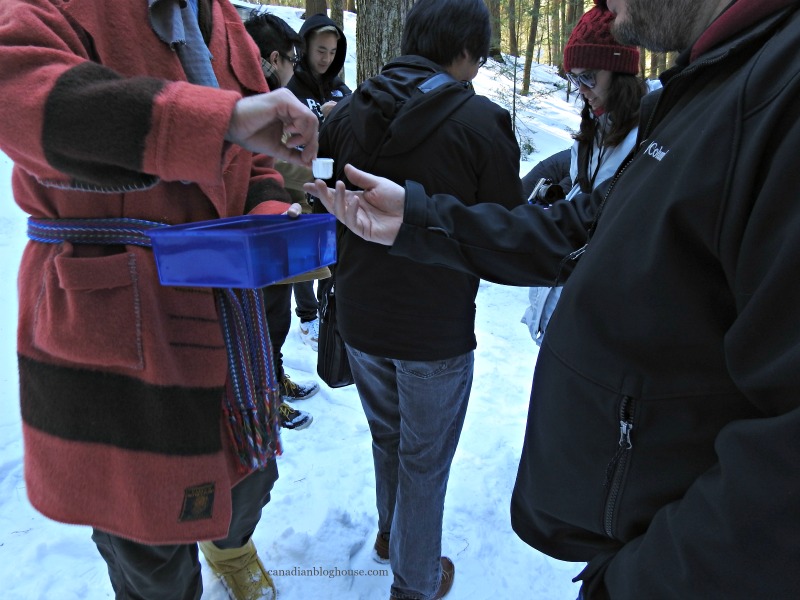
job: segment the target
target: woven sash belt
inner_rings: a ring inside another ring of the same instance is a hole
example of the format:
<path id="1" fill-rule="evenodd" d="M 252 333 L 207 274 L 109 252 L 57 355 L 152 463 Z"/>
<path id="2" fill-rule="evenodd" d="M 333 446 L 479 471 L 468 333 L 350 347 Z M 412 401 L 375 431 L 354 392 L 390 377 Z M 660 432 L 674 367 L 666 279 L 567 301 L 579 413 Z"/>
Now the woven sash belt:
<path id="1" fill-rule="evenodd" d="M 275 372 L 262 292 L 258 289 L 238 289 L 214 288 L 213 290 L 228 358 L 229 375 L 224 396 L 223 408 L 230 432 L 244 471 L 262 468 L 281 451 L 278 409 L 280 402 L 280 394 Z M 79 244 L 152 246 L 147 230 L 167 225 L 151 221 L 122 218 L 94 219 L 38 219 L 30 217 L 28 221 L 28 238 L 38 242 L 55 244 L 65 242 Z"/>

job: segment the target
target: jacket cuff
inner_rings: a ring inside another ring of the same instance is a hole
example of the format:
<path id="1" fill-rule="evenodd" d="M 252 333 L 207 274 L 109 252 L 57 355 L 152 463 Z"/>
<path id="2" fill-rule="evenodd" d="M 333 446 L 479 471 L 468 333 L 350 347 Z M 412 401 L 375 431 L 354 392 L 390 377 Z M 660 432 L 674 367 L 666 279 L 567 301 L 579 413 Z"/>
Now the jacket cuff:
<path id="1" fill-rule="evenodd" d="M 573 580 L 573 582 L 582 582 L 581 595 L 582 600 L 610 600 L 610 596 L 609 591 L 605 588 L 604 577 L 605 573 L 610 563 L 616 555 L 616 552 L 609 551 L 600 553 L 590 561 L 582 571 Z"/>
<path id="2" fill-rule="evenodd" d="M 416 182 L 408 180 L 405 183 L 406 194 L 404 208 L 403 224 L 418 227 L 425 227 L 426 223 L 427 194 L 423 186 Z"/>
<path id="3" fill-rule="evenodd" d="M 154 98 L 151 129 L 147 136 L 142 161 L 142 171 L 156 175 L 166 181 L 188 181 L 219 186 L 223 179 L 222 156 L 227 143 L 224 139 L 236 102 L 242 97 L 235 92 L 181 82 L 174 82 L 165 86 Z M 198 127 L 198 123 L 203 123 L 203 127 Z M 186 148 L 191 148 L 191 152 L 186 152 Z"/>
<path id="4" fill-rule="evenodd" d="M 245 213 L 250 213 L 255 207 L 263 202 L 270 200 L 276 200 L 282 203 L 291 204 L 292 198 L 285 188 L 280 185 L 274 179 L 262 179 L 249 187 L 244 210 Z"/>
<path id="5" fill-rule="evenodd" d="M 290 205 L 280 201 L 268 200 L 258 204 L 251 210 L 245 213 L 249 215 L 282 215 L 289 209 Z"/>

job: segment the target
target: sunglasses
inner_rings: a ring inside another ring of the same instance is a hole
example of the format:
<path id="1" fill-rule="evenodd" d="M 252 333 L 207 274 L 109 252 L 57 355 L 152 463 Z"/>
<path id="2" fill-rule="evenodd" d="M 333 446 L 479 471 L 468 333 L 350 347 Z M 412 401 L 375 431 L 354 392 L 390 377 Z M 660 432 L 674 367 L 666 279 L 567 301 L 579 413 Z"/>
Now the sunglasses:
<path id="1" fill-rule="evenodd" d="M 567 71 L 566 76 L 572 85 L 578 88 L 583 84 L 586 88 L 593 89 L 596 85 L 596 70 L 590 70 L 577 74 L 576 74 Z"/>

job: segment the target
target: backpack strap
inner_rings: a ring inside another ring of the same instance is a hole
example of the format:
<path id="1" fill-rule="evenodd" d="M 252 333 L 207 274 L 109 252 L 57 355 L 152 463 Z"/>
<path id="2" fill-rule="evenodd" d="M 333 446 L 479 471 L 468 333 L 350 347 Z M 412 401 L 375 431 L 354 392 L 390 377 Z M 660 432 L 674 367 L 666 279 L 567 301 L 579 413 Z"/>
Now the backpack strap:
<path id="1" fill-rule="evenodd" d="M 424 81 L 416 88 L 424 94 L 426 94 L 448 83 L 457 82 L 449 73 L 443 71 L 435 74 Z"/>

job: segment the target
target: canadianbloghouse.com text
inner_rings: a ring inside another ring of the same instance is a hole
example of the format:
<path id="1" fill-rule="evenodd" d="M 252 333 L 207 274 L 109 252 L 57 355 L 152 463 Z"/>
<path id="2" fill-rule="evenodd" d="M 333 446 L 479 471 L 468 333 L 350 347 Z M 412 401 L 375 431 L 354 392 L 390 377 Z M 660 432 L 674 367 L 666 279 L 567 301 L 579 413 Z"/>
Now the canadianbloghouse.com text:
<path id="1" fill-rule="evenodd" d="M 280 577 L 326 577 L 330 578 L 341 577 L 359 577 L 382 576 L 388 576 L 391 572 L 387 569 L 340 569 L 336 567 L 329 568 L 315 567 L 299 567 L 295 566 L 290 569 L 268 569 L 269 575 Z"/>

